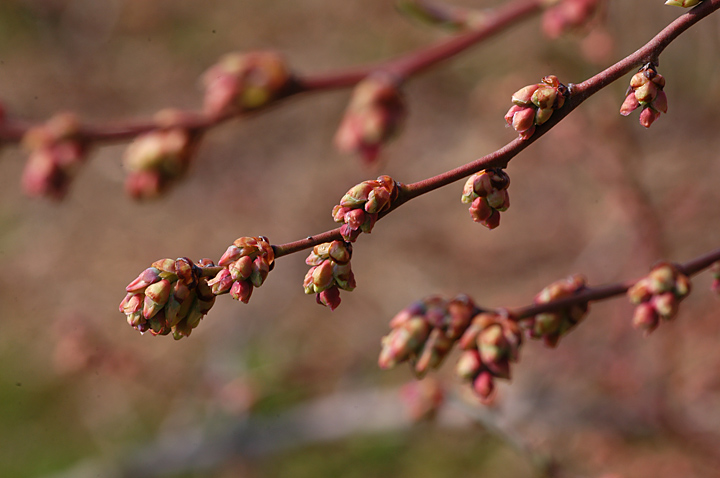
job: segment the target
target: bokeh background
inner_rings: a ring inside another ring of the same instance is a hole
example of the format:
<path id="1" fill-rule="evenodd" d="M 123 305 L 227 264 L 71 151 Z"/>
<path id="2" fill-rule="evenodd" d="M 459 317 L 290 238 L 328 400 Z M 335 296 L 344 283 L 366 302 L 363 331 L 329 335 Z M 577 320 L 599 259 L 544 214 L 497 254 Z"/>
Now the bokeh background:
<path id="1" fill-rule="evenodd" d="M 501 385 L 496 402 L 483 408 L 453 376 L 454 354 L 435 377 L 449 397 L 434 423 L 413 424 L 399 388 L 413 378 L 406 367 L 380 372 L 375 363 L 388 320 L 405 305 L 426 295 L 468 293 L 486 307 L 527 305 L 544 285 L 579 271 L 594 285 L 642 276 L 658 258 L 682 262 L 720 245 L 720 114 L 720 14 L 707 19 L 673 43 L 661 57 L 660 71 L 666 78 L 669 109 L 649 130 L 617 114 L 630 76 L 603 90 L 509 164 L 511 206 L 493 232 L 473 223 L 459 200 L 462 184 L 452 185 L 404 205 L 356 243 L 353 260 L 358 286 L 333 313 L 302 293 L 305 252 L 283 258 L 247 306 L 222 296 L 190 339 L 138 335 L 117 310 L 125 285 L 156 258 L 185 256 L 216 259 L 240 235 L 265 235 L 278 244 L 333 228 L 330 209 L 350 186 L 383 173 L 408 183 L 443 172 L 497 149 L 516 136 L 502 121 L 512 92 L 551 73 L 576 84 L 638 48 L 683 11 L 655 0 L 609 1 L 591 29 L 550 40 L 544 38 L 537 15 L 407 83 L 410 114 L 403 134 L 384 151 L 379 165 L 372 169 L 335 151 L 331 141 L 349 96 L 349 90 L 301 96 L 254 117 L 224 124 L 208 133 L 186 179 L 157 202 L 135 203 L 124 194 L 121 157 L 126 144 L 98 146 L 62 203 L 25 198 L 18 183 L 26 155 L 14 144 L 3 145 L 0 167 L 0 477 L 166 476 L 181 477 L 539 476 L 608 477 L 714 477 L 720 467 L 720 300 L 709 291 L 710 274 L 699 275 L 676 320 L 645 338 L 630 326 L 631 306 L 623 299 L 593 305 L 588 319 L 552 351 L 535 342 L 526 345 L 511 384 Z M 440 40 L 449 34 L 410 22 L 387 0 L 328 2 L 316 0 L 5 0 L 0 3 L 0 98 L 9 116 L 39 122 L 59 111 L 75 111 L 86 123 L 148 117 L 164 107 L 200 108 L 199 76 L 225 52 L 271 48 L 283 52 L 299 73 L 314 73 L 386 59 Z M 466 0 L 455 4 L 486 9 L 504 2 Z"/>

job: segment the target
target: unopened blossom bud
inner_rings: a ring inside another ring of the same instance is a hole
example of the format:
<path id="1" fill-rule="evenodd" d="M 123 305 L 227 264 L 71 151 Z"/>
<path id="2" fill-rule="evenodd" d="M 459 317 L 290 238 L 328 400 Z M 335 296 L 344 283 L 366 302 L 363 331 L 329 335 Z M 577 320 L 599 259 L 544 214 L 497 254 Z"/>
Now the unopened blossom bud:
<path id="1" fill-rule="evenodd" d="M 264 52 L 234 53 L 225 55 L 203 75 L 203 84 L 205 89 L 204 108 L 205 112 L 211 115 L 219 115 L 234 111 L 246 111 L 260 108 L 281 97 L 292 81 L 292 77 L 284 59 L 281 55 L 275 52 L 266 51 Z"/>
<path id="2" fill-rule="evenodd" d="M 30 153 L 22 177 L 22 185 L 25 192 L 31 196 L 42 196 L 58 200 L 62 199 L 66 195 L 71 181 L 76 175 L 86 158 L 87 150 L 87 143 L 82 137 L 77 117 L 71 113 L 61 113 L 54 116 L 43 125 L 29 129 L 23 138 L 23 146 Z"/>
<path id="3" fill-rule="evenodd" d="M 354 242 L 361 232 L 370 233 L 380 213 L 386 211 L 392 206 L 392 202 L 398 197 L 401 186 L 388 176 L 381 176 L 376 180 L 364 181 L 350 189 L 341 199 L 339 204 L 333 207 L 332 215 L 335 222 L 344 223 L 341 227 L 341 233 L 345 242 Z"/>
<path id="4" fill-rule="evenodd" d="M 378 72 L 366 78 L 356 86 L 349 104 L 335 137 L 335 144 L 341 151 L 358 153 L 368 163 L 372 163 L 377 159 L 381 146 L 395 136 L 401 127 L 406 117 L 405 103 L 394 78 L 385 73 Z"/>
<path id="5" fill-rule="evenodd" d="M 230 245 L 222 256 L 218 264 L 223 267 L 212 280 L 208 281 L 209 294 L 213 296 L 229 293 L 231 297 L 244 303 L 248 303 L 254 287 L 259 287 L 263 284 L 274 265 L 274 251 L 267 238 L 263 236 L 257 237 L 242 237 L 237 239 Z"/>
<path id="6" fill-rule="evenodd" d="M 713 263 L 711 270 L 713 279 L 711 286 L 711 290 L 720 295 L 720 261 Z"/>
<path id="7" fill-rule="evenodd" d="M 175 181 L 184 175 L 188 168 L 198 141 L 198 137 L 186 129 L 179 127 L 168 127 L 149 132 L 139 136 L 129 145 L 124 155 L 123 162 L 124 167 L 128 173 L 126 180 L 126 190 L 134 199 L 147 199 L 155 197 L 162 193 Z M 158 117 L 163 118 L 170 113 L 160 112 Z"/>
<path id="8" fill-rule="evenodd" d="M 593 16 L 600 3 L 600 0 L 562 0 L 555 6 L 545 11 L 543 16 L 542 27 L 544 32 L 549 38 L 554 39 L 569 31 L 578 29 L 586 25 Z"/>
<path id="9" fill-rule="evenodd" d="M 383 339 L 379 363 L 382 368 L 392 367 L 401 362 L 409 361 L 413 372 L 420 377 L 426 374 L 430 369 L 438 367 L 469 326 L 471 317 L 479 311 L 468 296 L 461 295 L 451 300 L 436 296 L 426 298 L 407 307 L 397 314 L 390 322 L 391 332 Z"/>
<path id="10" fill-rule="evenodd" d="M 439 382 L 431 378 L 420 381 L 414 381 L 403 386 L 401 390 L 401 397 L 406 405 L 411 419 L 416 422 L 426 420 L 430 420 L 434 418 L 444 402 L 444 392 L 443 388 Z"/>
<path id="11" fill-rule="evenodd" d="M 190 335 L 192 330 L 213 305 L 214 299 L 211 288 L 203 274 L 203 269 L 215 267 L 211 261 L 204 261 L 194 264 L 188 258 L 162 259 L 155 262 L 127 286 L 128 294 L 120 305 L 120 311 L 126 314 L 128 323 L 142 333 L 149 331 L 154 335 L 166 335 L 171 333 L 177 339 Z"/>
<path id="12" fill-rule="evenodd" d="M 497 227 L 500 221 L 500 212 L 509 209 L 509 196 L 507 190 L 511 180 L 505 171 L 499 168 L 489 168 L 473 175 L 466 181 L 461 199 L 465 203 L 471 203 L 469 210 L 472 219 L 490 229 Z"/>
<path id="13" fill-rule="evenodd" d="M 532 338 L 542 338 L 546 345 L 550 347 L 555 347 L 561 337 L 567 333 L 584 318 L 588 311 L 589 306 L 587 302 L 581 302 L 559 310 L 538 314 L 532 320 L 527 321 L 528 333 Z M 570 297 L 583 291 L 586 287 L 585 278 L 580 275 L 575 275 L 553 283 L 542 290 L 535 298 L 535 304 L 543 304 Z"/>
<path id="14" fill-rule="evenodd" d="M 697 5 L 703 1 L 701 0 L 667 0 L 665 3 L 666 5 L 677 6 L 684 8 L 689 8 Z"/>
<path id="15" fill-rule="evenodd" d="M 463 381 L 472 382 L 479 374 L 483 369 L 482 360 L 479 353 L 476 349 L 463 351 L 456 365 L 456 373 Z"/>
<path id="16" fill-rule="evenodd" d="M 640 123 L 647 128 L 659 117 L 661 113 L 667 113 L 667 97 L 663 89 L 665 85 L 665 78 L 657 72 L 656 65 L 650 62 L 644 66 L 631 78 L 630 85 L 624 101 L 620 109 L 621 115 L 626 116 L 639 107 L 643 107 L 640 116 Z"/>
<path id="17" fill-rule="evenodd" d="M 691 286 L 689 279 L 676 265 L 668 263 L 660 263 L 654 267 L 646 277 L 638 281 L 628 290 L 627 295 L 631 302 L 637 305 L 633 319 L 633 325 L 644 331 L 646 335 L 653 331 L 659 324 L 658 319 L 671 320 L 676 316 L 679 304 L 690 292 Z"/>
<path id="18" fill-rule="evenodd" d="M 494 380 L 492 374 L 488 371 L 483 371 L 477 376 L 473 382 L 473 388 L 477 395 L 483 400 L 489 400 L 491 397 L 495 389 Z"/>
<path id="19" fill-rule="evenodd" d="M 564 104 L 566 96 L 569 94 L 566 86 L 559 82 L 558 78 L 552 74 L 543 78 L 539 84 L 523 87 L 512 95 L 513 106 L 508 111 L 505 116 L 505 121 L 517 131 L 522 139 L 529 139 L 534 132 L 536 126 L 544 124 L 551 116 L 554 111 L 561 108 Z"/>
<path id="20" fill-rule="evenodd" d="M 303 287 L 306 294 L 316 294 L 316 300 L 318 304 L 327 306 L 334 310 L 340 303 L 339 288 L 351 292 L 356 286 L 354 275 L 351 269 L 350 261 L 352 252 L 351 244 L 339 240 L 315 246 L 306 260 L 307 264 L 312 266 L 307 273 L 303 282 Z"/>

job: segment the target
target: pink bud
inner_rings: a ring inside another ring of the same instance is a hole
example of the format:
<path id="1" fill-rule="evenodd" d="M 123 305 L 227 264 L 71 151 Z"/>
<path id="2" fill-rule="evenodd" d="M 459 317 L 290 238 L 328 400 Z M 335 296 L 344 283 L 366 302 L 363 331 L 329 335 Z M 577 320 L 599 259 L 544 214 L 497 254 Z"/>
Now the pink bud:
<path id="1" fill-rule="evenodd" d="M 241 257 L 241 249 L 234 245 L 230 245 L 219 261 L 217 265 L 224 267 L 228 266 L 231 263 L 237 260 Z"/>
<path id="2" fill-rule="evenodd" d="M 493 378 L 489 372 L 485 371 L 479 374 L 473 383 L 473 387 L 476 393 L 484 400 L 488 400 L 493 393 L 495 388 Z"/>
<path id="3" fill-rule="evenodd" d="M 338 307 L 341 301 L 340 295 L 338 287 L 335 286 L 328 289 L 324 290 L 317 294 L 316 300 L 318 304 L 323 305 L 329 307 L 333 311 Z"/>
<path id="4" fill-rule="evenodd" d="M 649 128 L 654 121 L 660 116 L 660 111 L 655 111 L 652 107 L 647 107 L 642 110 L 640 116 L 640 124 L 647 128 Z"/>
<path id="5" fill-rule="evenodd" d="M 253 289 L 253 285 L 249 281 L 245 280 L 246 281 L 238 281 L 234 282 L 230 290 L 230 295 L 235 299 L 240 301 L 244 303 L 248 303 L 252 293 Z"/>
<path id="6" fill-rule="evenodd" d="M 159 270 L 153 267 L 150 267 L 142 272 L 141 274 L 126 287 L 126 292 L 138 293 L 144 291 L 146 287 L 160 280 Z"/>
<path id="7" fill-rule="evenodd" d="M 626 97 L 620 109 L 620 114 L 624 116 L 628 116 L 631 112 L 638 108 L 640 105 L 633 91 L 626 96 Z"/>

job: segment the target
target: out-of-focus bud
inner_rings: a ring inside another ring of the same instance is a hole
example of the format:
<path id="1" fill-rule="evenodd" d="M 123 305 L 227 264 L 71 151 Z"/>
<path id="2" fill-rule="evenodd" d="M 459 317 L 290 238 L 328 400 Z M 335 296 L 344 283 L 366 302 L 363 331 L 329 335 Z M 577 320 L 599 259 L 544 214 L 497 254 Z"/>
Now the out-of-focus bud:
<path id="1" fill-rule="evenodd" d="M 505 121 L 517 131 L 522 139 L 529 139 L 535 131 L 536 125 L 541 125 L 550 119 L 553 112 L 563 106 L 566 98 L 569 94 L 567 87 L 560 82 L 556 76 L 550 75 L 543 78 L 540 83 L 523 87 L 512 95 L 513 106 L 508 111 L 505 116 Z"/>
<path id="2" fill-rule="evenodd" d="M 562 0 L 559 4 L 545 11 L 542 22 L 542 27 L 544 32 L 549 38 L 554 39 L 569 31 L 579 29 L 585 26 L 593 16 L 601 2 L 598 0 Z"/>
<path id="3" fill-rule="evenodd" d="M 224 56 L 203 75 L 203 84 L 205 89 L 204 108 L 205 112 L 210 115 L 219 115 L 234 111 L 246 111 L 263 107 L 280 97 L 292 81 L 292 76 L 283 57 L 276 52 L 264 51 L 244 53 L 232 53 Z"/>
<path id="4" fill-rule="evenodd" d="M 397 3 L 397 9 L 402 13 L 413 19 L 423 23 L 454 31 L 479 28 L 486 24 L 488 20 L 488 15 L 483 11 L 457 7 L 444 4 L 436 3 L 420 0 L 404 0 Z"/>
<path id="5" fill-rule="evenodd" d="M 469 212 L 474 221 L 492 229 L 498 226 L 500 221 L 500 212 L 509 209 L 509 196 L 507 190 L 510 183 L 510 179 L 506 172 L 500 168 L 489 168 L 473 175 L 466 181 L 461 199 L 462 203 L 470 203 Z"/>
<path id="6" fill-rule="evenodd" d="M 528 333 L 531 338 L 541 338 L 547 346 L 552 347 L 556 346 L 560 338 L 568 332 L 584 318 L 588 311 L 589 305 L 586 301 L 555 311 L 538 314 L 534 318 L 521 322 L 528 329 Z M 586 282 L 584 277 L 580 275 L 575 275 L 553 283 L 542 290 L 535 298 L 534 303 L 543 304 L 570 297 L 583 291 L 586 287 Z"/>
<path id="7" fill-rule="evenodd" d="M 371 233 L 379 214 L 387 210 L 392 206 L 392 202 L 398 197 L 401 185 L 388 176 L 381 176 L 376 180 L 365 181 L 353 187 L 341 198 L 340 203 L 333 208 L 332 215 L 335 222 L 344 223 L 341 227 L 341 233 L 345 242 L 354 242 L 362 232 Z"/>
<path id="8" fill-rule="evenodd" d="M 177 339 L 188 336 L 214 304 L 214 297 L 210 287 L 221 287 L 220 282 L 210 285 L 203 273 L 203 269 L 215 267 L 211 261 L 206 260 L 193 264 L 188 258 L 180 258 L 176 260 L 168 259 L 158 260 L 149 268 L 144 271 L 126 287 L 128 293 L 121 303 L 119 309 L 125 314 L 130 325 L 142 333 L 149 331 L 154 335 L 167 335 L 171 333 Z"/>
<path id="9" fill-rule="evenodd" d="M 390 368 L 402 362 L 409 361 L 413 372 L 420 377 L 424 376 L 430 369 L 437 368 L 469 326 L 470 320 L 479 310 L 468 296 L 461 295 L 451 300 L 436 296 L 426 298 L 403 309 L 390 322 L 391 332 L 383 338 L 379 362 L 380 368 Z"/>
<path id="10" fill-rule="evenodd" d="M 679 303 L 691 292 L 691 284 L 689 279 L 676 265 L 668 263 L 660 263 L 654 267 L 648 275 L 638 281 L 628 290 L 627 295 L 631 302 L 637 305 L 633 319 L 633 326 L 643 331 L 647 335 L 657 328 L 660 319 L 666 320 L 672 320 L 677 314 Z"/>
<path id="11" fill-rule="evenodd" d="M 139 136 L 129 145 L 124 155 L 123 162 L 124 167 L 128 173 L 125 184 L 127 193 L 136 199 L 148 199 L 156 197 L 161 194 L 175 181 L 184 175 L 188 169 L 199 139 L 197 135 L 180 126 L 163 127 Z M 168 124 L 180 124 L 182 117 L 181 113 L 168 110 L 157 113 L 156 118 L 159 125 Z"/>
<path id="12" fill-rule="evenodd" d="M 701 0 L 667 0 L 665 3 L 666 5 L 677 6 L 684 8 L 689 8 L 697 5 L 703 1 Z"/>
<path id="13" fill-rule="evenodd" d="M 352 245 L 348 242 L 338 241 L 316 245 L 306 260 L 306 264 L 312 266 L 306 275 L 303 284 L 304 289 L 306 294 L 316 294 L 316 300 L 318 304 L 326 306 L 333 310 L 341 303 L 339 289 L 350 291 L 354 290 L 356 284 L 350 264 L 352 253 Z"/>
<path id="14" fill-rule="evenodd" d="M 667 97 L 663 89 L 665 85 L 665 78 L 657 72 L 656 65 L 652 63 L 648 63 L 641 68 L 631 79 L 630 86 L 620 110 L 621 115 L 627 116 L 639 107 L 643 107 L 640 116 L 640 123 L 647 128 L 659 117 L 661 113 L 667 113 Z"/>
<path id="15" fill-rule="evenodd" d="M 484 400 L 488 398 L 494 389 L 494 378 L 510 379 L 510 363 L 518 361 L 520 348 L 522 344 L 522 332 L 516 320 L 510 317 L 504 312 L 483 312 L 476 315 L 460 340 L 460 345 L 465 351 L 461 356 L 455 372 L 465 381 L 472 382 L 476 393 Z"/>
<path id="16" fill-rule="evenodd" d="M 720 295 L 720 261 L 714 263 L 711 269 L 713 277 L 713 280 L 711 286 L 711 290 Z"/>
<path id="17" fill-rule="evenodd" d="M 444 403 L 445 395 L 443 387 L 437 379 L 430 378 L 420 381 L 414 381 L 403 386 L 400 392 L 401 396 L 407 407 L 411 419 L 415 422 L 433 420 Z"/>
<path id="18" fill-rule="evenodd" d="M 377 72 L 367 77 L 356 86 L 349 104 L 335 137 L 335 144 L 341 151 L 351 153 L 358 153 L 365 162 L 372 163 L 377 159 L 381 146 L 390 140 L 397 134 L 405 120 L 406 114 L 405 102 L 398 88 L 397 81 L 389 74 L 382 72 Z"/>
<path id="19" fill-rule="evenodd" d="M 42 196 L 57 200 L 62 200 L 67 193 L 70 183 L 86 159 L 87 149 L 87 143 L 81 136 L 79 123 L 77 117 L 71 113 L 61 113 L 54 116 L 43 125 L 29 129 L 23 138 L 23 146 L 30 153 L 22 177 L 22 185 L 25 193 L 31 196 Z"/>

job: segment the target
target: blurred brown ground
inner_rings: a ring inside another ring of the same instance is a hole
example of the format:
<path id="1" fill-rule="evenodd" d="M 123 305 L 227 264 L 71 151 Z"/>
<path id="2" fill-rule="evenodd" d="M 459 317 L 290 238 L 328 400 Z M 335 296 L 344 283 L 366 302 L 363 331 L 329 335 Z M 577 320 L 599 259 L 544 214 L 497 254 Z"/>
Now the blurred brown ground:
<path id="1" fill-rule="evenodd" d="M 162 257 L 217 258 L 237 236 L 261 234 L 280 244 L 334 227 L 329 211 L 348 187 L 382 173 L 406 183 L 429 177 L 493 151 L 515 137 L 502 120 L 513 91 L 552 72 L 566 82 L 579 82 L 637 48 L 682 12 L 650 0 L 608 3 L 604 27 L 612 44 L 570 35 L 554 42 L 543 39 L 536 17 L 409 82 L 406 91 L 411 114 L 402 136 L 384 151 L 380 167 L 372 171 L 333 150 L 332 137 L 348 98 L 348 91 L 301 96 L 251 119 L 230 122 L 208 133 L 188 177 L 161 200 L 138 205 L 123 195 L 122 144 L 97 148 L 62 204 L 26 199 L 18 186 L 25 155 L 14 145 L 4 146 L 0 160 L 0 312 L 0 477 L 45 476 L 98 457 L 111 461 L 163 434 L 233 423 L 249 412 L 272 416 L 294 404 L 337 392 L 396 385 L 411 379 L 406 367 L 382 373 L 374 363 L 389 319 L 406 304 L 431 293 L 467 293 L 487 307 L 525 305 L 546 284 L 577 271 L 596 284 L 640 276 L 659 258 L 682 262 L 720 245 L 720 114 L 720 13 L 706 20 L 674 42 L 660 58 L 670 109 L 648 130 L 618 113 L 629 77 L 603 90 L 509 164 L 511 207 L 493 232 L 473 223 L 459 200 L 462 184 L 450 186 L 404 205 L 356 243 L 353 261 L 358 286 L 333 314 L 302 293 L 305 253 L 283 258 L 247 306 L 223 297 L 188 340 L 138 335 L 116 310 L 126 284 L 151 262 Z M 0 97 L 10 116 L 40 121 L 61 110 L 75 111 L 86 121 L 147 117 L 163 107 L 199 108 L 198 76 L 224 52 L 271 48 L 283 52 L 298 72 L 318 72 L 385 59 L 441 39 L 445 33 L 414 25 L 395 13 L 392 1 L 145 0 L 4 0 L 0 5 Z M 595 305 L 586 321 L 554 350 L 529 343 L 510 386 L 502 385 L 496 406 L 523 441 L 555 457 L 570 476 L 714 477 L 720 467 L 720 301 L 709 292 L 709 274 L 698 275 L 694 292 L 681 306 L 679 317 L 645 339 L 630 326 L 631 307 L 623 299 Z M 241 455 L 213 470 L 172 476 L 439 476 L 534 476 L 524 457 L 480 429 L 449 430 L 432 426 L 365 439 L 352 436 L 330 445 L 246 460 Z M 453 355 L 439 373 L 451 388 L 461 387 L 452 377 Z M 503 2 L 477 1 L 465 5 L 491 6 Z"/>

